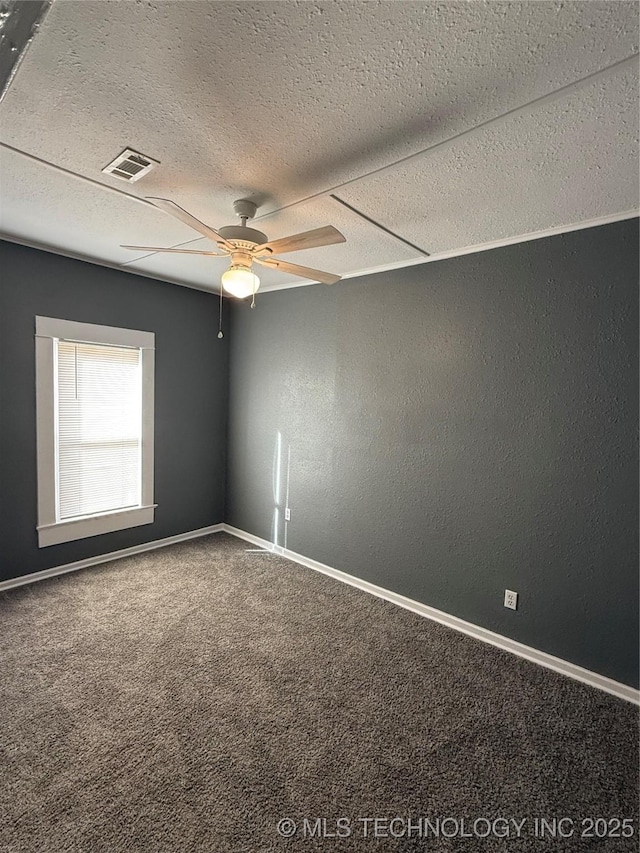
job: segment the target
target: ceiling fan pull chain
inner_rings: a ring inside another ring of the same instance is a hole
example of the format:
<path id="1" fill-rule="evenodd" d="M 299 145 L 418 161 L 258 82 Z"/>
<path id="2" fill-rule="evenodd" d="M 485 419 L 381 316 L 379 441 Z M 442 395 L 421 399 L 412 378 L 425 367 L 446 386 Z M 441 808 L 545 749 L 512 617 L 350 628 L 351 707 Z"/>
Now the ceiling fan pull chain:
<path id="1" fill-rule="evenodd" d="M 250 306 L 252 309 L 255 308 L 255 299 L 256 289 L 255 276 L 254 278 L 254 283 L 252 295 L 252 301 Z"/>
<path id="2" fill-rule="evenodd" d="M 219 326 L 218 339 L 222 339 L 224 336 L 222 329 L 222 322 L 223 300 L 222 287 L 220 287 L 220 293 L 219 316 Z"/>

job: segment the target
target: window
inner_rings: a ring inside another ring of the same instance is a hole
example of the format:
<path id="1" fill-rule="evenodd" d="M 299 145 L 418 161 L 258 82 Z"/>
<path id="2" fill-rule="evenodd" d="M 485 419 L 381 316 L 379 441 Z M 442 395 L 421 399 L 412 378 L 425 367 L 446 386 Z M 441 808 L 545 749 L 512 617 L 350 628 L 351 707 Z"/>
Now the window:
<path id="1" fill-rule="evenodd" d="M 154 337 L 152 333 L 36 316 L 36 378 L 38 469 L 38 532 L 39 548 L 149 523 L 154 521 L 153 479 Z"/>

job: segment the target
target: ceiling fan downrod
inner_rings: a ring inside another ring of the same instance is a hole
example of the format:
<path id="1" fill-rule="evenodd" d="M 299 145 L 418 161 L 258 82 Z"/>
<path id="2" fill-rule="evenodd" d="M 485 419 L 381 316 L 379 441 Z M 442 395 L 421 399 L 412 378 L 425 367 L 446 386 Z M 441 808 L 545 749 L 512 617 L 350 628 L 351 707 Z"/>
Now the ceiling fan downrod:
<path id="1" fill-rule="evenodd" d="M 253 202 L 247 199 L 241 199 L 234 201 L 233 206 L 234 211 L 238 217 L 242 220 L 242 224 L 246 227 L 246 220 L 253 219 L 257 210 L 257 205 Z"/>

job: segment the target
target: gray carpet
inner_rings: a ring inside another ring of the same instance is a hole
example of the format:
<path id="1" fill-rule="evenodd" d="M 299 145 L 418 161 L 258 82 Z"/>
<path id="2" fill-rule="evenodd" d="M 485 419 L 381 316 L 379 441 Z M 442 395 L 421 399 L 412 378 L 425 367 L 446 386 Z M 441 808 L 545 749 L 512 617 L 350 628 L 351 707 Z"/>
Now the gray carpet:
<path id="1" fill-rule="evenodd" d="M 260 853 L 264 851 L 470 851 L 637 851 L 638 708 L 491 647 L 276 556 L 245 553 L 246 544 L 223 533 L 11 590 L 0 597 L 1 725 L 0 764 L 0 851 L 14 853 L 179 853 Z M 542 838 L 536 818 L 565 818 L 563 840 Z M 616 819 L 633 819 L 634 838 L 616 838 Z M 614 819 L 594 826 L 607 839 L 584 838 L 589 818 Z M 276 824 L 285 817 L 297 824 L 293 838 L 280 837 Z M 509 819 L 526 820 L 518 839 Z"/>

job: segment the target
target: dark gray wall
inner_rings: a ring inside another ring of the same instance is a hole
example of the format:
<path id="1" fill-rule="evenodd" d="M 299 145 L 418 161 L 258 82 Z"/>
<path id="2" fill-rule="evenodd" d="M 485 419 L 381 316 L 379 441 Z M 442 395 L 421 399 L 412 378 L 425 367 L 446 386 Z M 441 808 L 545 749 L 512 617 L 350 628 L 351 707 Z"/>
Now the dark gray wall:
<path id="1" fill-rule="evenodd" d="M 4 242 L 0 242 L 0 479 L 3 504 L 0 513 L 0 580 L 14 577 L 222 522 L 224 514 L 227 396 L 227 339 L 217 340 L 217 299 L 212 295 Z M 41 549 L 37 548 L 37 526 L 34 321 L 36 315 L 139 329 L 156 334 L 155 437 L 155 499 L 158 505 L 153 524 Z"/>
<path id="2" fill-rule="evenodd" d="M 232 313 L 227 522 L 284 545 L 284 522 L 274 532 L 274 454 L 281 434 L 281 511 L 284 505 L 290 448 L 288 548 L 307 556 L 626 683 L 638 684 L 638 604 L 637 471 L 638 353 L 638 221 L 629 221 L 425 265 L 345 281 L 334 287 L 316 286 L 259 295 L 255 311 L 235 305 Z M 520 609 L 515 613 L 502 607 L 504 588 L 520 592 Z"/>

